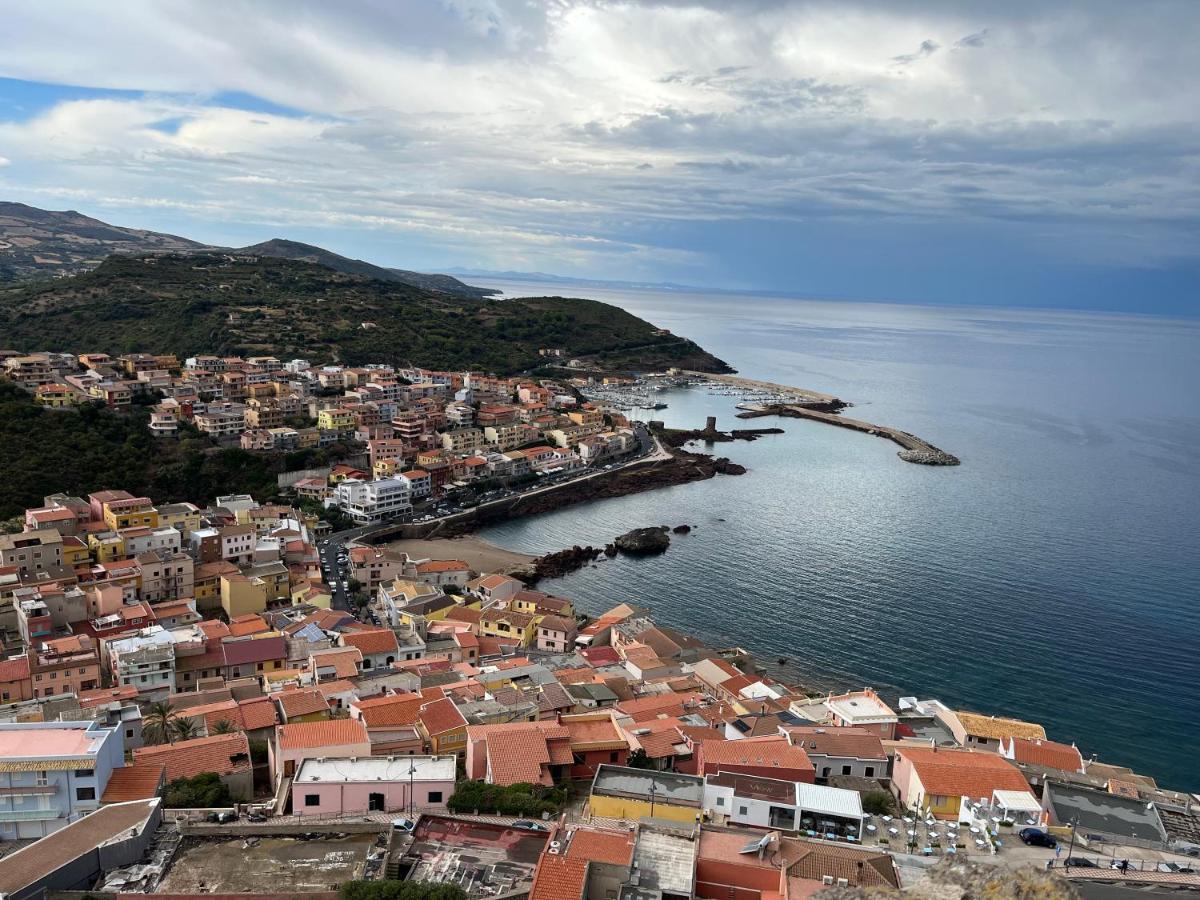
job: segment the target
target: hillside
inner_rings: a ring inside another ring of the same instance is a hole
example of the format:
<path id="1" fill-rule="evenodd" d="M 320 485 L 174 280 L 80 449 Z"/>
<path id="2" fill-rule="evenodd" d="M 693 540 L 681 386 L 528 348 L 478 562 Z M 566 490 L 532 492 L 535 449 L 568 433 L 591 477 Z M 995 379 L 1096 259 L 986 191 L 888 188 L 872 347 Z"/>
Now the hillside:
<path id="1" fill-rule="evenodd" d="M 337 271 L 401 283 L 429 290 L 480 297 L 498 293 L 494 290 L 471 286 L 451 276 L 380 267 L 361 260 L 350 259 L 319 247 L 292 241 L 277 239 L 237 250 L 215 247 L 173 235 L 115 226 L 73 211 L 51 211 L 11 202 L 0 202 L 0 282 L 23 282 L 78 274 L 97 268 L 108 255 L 198 251 L 203 252 L 219 251 L 247 253 L 320 263 Z"/>
<path id="2" fill-rule="evenodd" d="M 499 293 L 495 290 L 471 286 L 449 275 L 425 274 L 404 270 L 381 267 L 362 260 L 348 258 L 316 246 L 283 239 L 274 239 L 236 250 L 240 254 L 252 254 L 317 263 L 337 271 L 385 281 L 393 281 L 432 291 L 438 291 L 482 298 Z"/>
<path id="3" fill-rule="evenodd" d="M 190 356 L 200 353 L 294 356 L 355 365 L 377 361 L 442 368 L 474 368 L 507 373 L 521 371 L 542 363 L 538 348 L 553 347 L 602 367 L 611 360 L 622 369 L 654 370 L 674 365 L 697 370 L 730 371 L 726 365 L 690 341 L 657 331 L 653 325 L 616 307 L 586 299 L 554 297 L 486 300 L 428 291 L 399 283 L 336 271 L 316 263 L 237 254 L 199 252 L 138 257 L 113 255 L 93 271 L 71 278 L 0 289 L 0 333 L 5 349 L 120 353 L 138 350 Z"/>
<path id="4" fill-rule="evenodd" d="M 110 254 L 184 251 L 203 248 L 202 244 L 172 235 L 114 226 L 73 211 L 48 211 L 18 203 L 0 202 L 0 283 L 77 274 L 95 268 Z"/>

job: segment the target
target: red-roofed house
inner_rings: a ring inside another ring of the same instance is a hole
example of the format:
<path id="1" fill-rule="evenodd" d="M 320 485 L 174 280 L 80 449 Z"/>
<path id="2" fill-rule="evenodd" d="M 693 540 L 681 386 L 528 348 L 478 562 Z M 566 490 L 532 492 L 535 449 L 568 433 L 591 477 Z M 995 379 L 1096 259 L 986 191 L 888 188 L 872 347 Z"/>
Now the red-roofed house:
<path id="1" fill-rule="evenodd" d="M 26 701 L 33 698 L 33 694 L 29 660 L 25 654 L 0 661 L 0 702 L 7 703 Z"/>
<path id="2" fill-rule="evenodd" d="M 1039 804 L 1030 792 L 1025 776 L 1011 763 L 994 753 L 944 749 L 935 747 L 899 747 L 896 752 L 892 781 L 901 801 L 906 807 L 930 812 L 939 819 L 958 820 L 963 801 L 992 803 L 996 791 L 1028 795 L 1031 807 L 1038 808 Z"/>
<path id="3" fill-rule="evenodd" d="M 343 632 L 339 637 L 340 646 L 357 648 L 362 655 L 362 670 L 367 670 L 390 667 L 398 657 L 398 643 L 395 633 L 389 628 L 372 628 L 360 630 Z"/>
<path id="4" fill-rule="evenodd" d="M 378 755 L 398 755 L 422 753 L 425 748 L 425 738 L 418 724 L 422 708 L 428 701 L 419 694 L 391 694 L 354 700 L 350 705 L 350 718 L 363 722 L 366 729 L 374 752 Z"/>
<path id="5" fill-rule="evenodd" d="M 1031 739 L 1012 737 L 1007 740 L 1000 738 L 1000 755 L 1019 764 L 1045 771 L 1054 770 L 1084 774 L 1085 768 L 1080 751 L 1074 746 L 1043 739 Z"/>
<path id="6" fill-rule="evenodd" d="M 335 757 L 358 757 L 371 755 L 371 744 L 363 723 L 353 719 L 331 719 L 318 722 L 307 722 L 282 725 L 277 728 L 275 739 L 268 746 L 271 771 L 276 782 L 282 777 L 291 777 L 302 760 L 310 758 Z"/>
<path id="7" fill-rule="evenodd" d="M 465 749 L 467 723 L 456 705 L 451 699 L 443 697 L 423 705 L 420 709 L 418 723 L 430 753 L 437 755 L 459 753 Z"/>
<path id="8" fill-rule="evenodd" d="M 698 773 L 702 775 L 716 775 L 723 771 L 754 775 L 786 781 L 815 783 L 815 769 L 804 750 L 789 743 L 786 737 L 779 735 L 728 741 L 703 741 L 697 745 Z"/>
<path id="9" fill-rule="evenodd" d="M 204 773 L 215 772 L 237 800 L 250 800 L 253 795 L 253 781 L 248 739 L 244 733 L 212 736 L 177 742 L 170 744 L 138 748 L 133 751 L 134 763 L 162 763 L 166 768 L 166 779 L 168 783 L 180 778 L 191 778 Z"/>

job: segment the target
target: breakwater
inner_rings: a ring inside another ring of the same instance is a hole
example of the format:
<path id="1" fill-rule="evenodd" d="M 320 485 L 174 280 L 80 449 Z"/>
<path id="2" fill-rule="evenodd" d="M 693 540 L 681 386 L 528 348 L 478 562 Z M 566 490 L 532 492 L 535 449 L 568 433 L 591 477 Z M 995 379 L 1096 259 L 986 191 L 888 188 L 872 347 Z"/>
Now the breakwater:
<path id="1" fill-rule="evenodd" d="M 936 466 L 957 466 L 961 461 L 953 455 L 912 434 L 890 426 L 883 426 L 804 406 L 785 404 L 757 405 L 748 403 L 745 409 L 737 414 L 739 418 L 747 419 L 773 415 L 813 420 L 885 438 L 894 442 L 903 448 L 896 454 L 903 460 L 917 464 Z"/>

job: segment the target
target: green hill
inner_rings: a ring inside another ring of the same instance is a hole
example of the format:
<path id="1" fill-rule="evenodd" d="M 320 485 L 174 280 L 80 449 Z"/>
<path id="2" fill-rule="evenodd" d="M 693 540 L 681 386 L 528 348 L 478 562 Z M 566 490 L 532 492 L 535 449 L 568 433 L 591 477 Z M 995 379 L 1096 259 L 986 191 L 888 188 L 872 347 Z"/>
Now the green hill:
<path id="1" fill-rule="evenodd" d="M 202 353 L 295 356 L 354 365 L 376 362 L 514 373 L 540 364 L 538 348 L 563 348 L 567 357 L 624 370 L 655 370 L 674 365 L 698 370 L 731 371 L 725 364 L 686 339 L 659 333 L 655 326 L 616 307 L 586 299 L 554 297 L 493 300 L 430 291 L 404 284 L 335 270 L 313 262 L 215 251 L 145 256 L 111 256 L 93 270 L 74 277 L 0 289 L 0 341 L 6 349 L 121 353 L 136 351 L 178 354 L 181 358 Z"/>

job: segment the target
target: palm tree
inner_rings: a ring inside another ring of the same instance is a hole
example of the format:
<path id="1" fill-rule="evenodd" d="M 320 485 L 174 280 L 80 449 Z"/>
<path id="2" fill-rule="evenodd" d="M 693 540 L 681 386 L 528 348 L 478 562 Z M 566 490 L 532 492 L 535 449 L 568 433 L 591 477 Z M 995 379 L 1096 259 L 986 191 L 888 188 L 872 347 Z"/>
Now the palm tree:
<path id="1" fill-rule="evenodd" d="M 159 701 L 151 704 L 144 719 L 143 736 L 150 744 L 160 744 L 166 742 L 173 742 L 175 734 L 175 725 L 178 720 L 178 714 L 170 702 L 164 701 Z"/>
<path id="2" fill-rule="evenodd" d="M 210 731 L 211 735 L 222 735 L 234 733 L 237 730 L 235 725 L 227 719 L 222 719 L 216 723 Z"/>
<path id="3" fill-rule="evenodd" d="M 188 740 L 197 737 L 199 728 L 193 719 L 182 717 L 177 717 L 171 726 L 175 736 L 180 740 Z"/>

